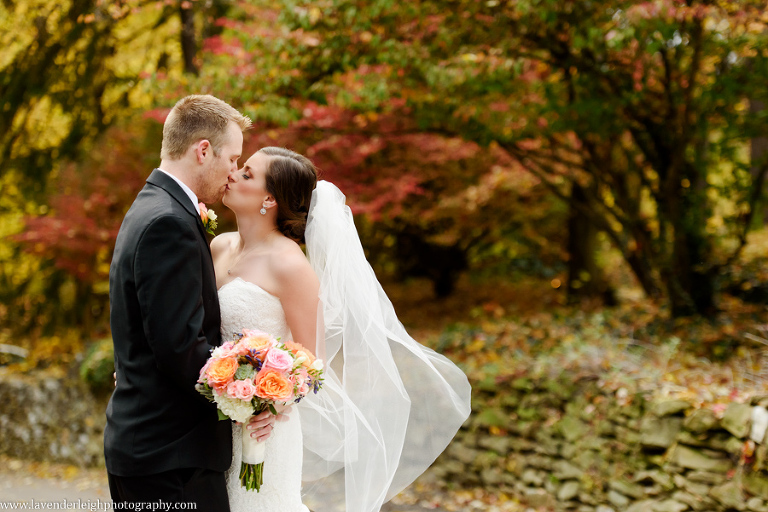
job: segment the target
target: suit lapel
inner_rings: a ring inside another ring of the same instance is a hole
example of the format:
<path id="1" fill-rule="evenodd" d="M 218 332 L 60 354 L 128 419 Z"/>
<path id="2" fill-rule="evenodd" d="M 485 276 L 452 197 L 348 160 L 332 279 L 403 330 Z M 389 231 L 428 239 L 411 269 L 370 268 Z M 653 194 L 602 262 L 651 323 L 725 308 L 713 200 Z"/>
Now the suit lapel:
<path id="1" fill-rule="evenodd" d="M 206 232 L 199 212 L 193 206 L 188 195 L 184 191 L 174 180 L 162 171 L 155 169 L 147 179 L 147 183 L 157 186 L 165 191 L 184 208 L 184 210 L 195 218 L 197 227 L 205 242 L 204 245 L 209 255 L 211 255 L 209 246 L 207 242 Z"/>

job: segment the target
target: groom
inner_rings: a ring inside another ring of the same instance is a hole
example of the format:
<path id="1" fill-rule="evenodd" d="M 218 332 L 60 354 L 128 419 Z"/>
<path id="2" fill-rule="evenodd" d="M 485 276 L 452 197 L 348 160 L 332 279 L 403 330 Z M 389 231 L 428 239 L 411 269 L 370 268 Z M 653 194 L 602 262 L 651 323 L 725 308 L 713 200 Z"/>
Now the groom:
<path id="1" fill-rule="evenodd" d="M 226 191 L 229 174 L 237 171 L 237 163 L 242 151 L 243 133 L 251 121 L 224 102 L 210 95 L 185 97 L 173 107 L 164 124 L 160 168 L 153 171 L 125 217 L 118 235 L 110 271 L 111 326 L 115 352 L 116 388 L 108 404 L 104 444 L 110 491 L 115 502 L 195 502 L 197 512 L 229 510 L 224 472 L 230 467 L 232 452 L 231 421 L 218 421 L 215 404 L 209 402 L 195 390 L 196 381 L 212 347 L 220 344 L 220 313 L 213 265 L 197 202 L 218 202 Z M 265 414 L 249 425 L 263 436 L 270 431 L 274 419 Z"/>

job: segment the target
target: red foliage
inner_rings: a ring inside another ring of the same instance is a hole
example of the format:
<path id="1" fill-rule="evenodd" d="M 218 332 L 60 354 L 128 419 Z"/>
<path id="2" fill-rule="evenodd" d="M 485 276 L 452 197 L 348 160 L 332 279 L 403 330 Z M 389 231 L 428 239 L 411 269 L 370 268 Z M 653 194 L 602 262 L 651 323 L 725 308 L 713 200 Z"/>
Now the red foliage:
<path id="1" fill-rule="evenodd" d="M 161 124 L 164 124 L 165 120 L 170 112 L 171 108 L 158 108 L 147 111 L 143 115 L 143 119 L 151 119 L 156 121 Z"/>
<path id="2" fill-rule="evenodd" d="M 241 56 L 245 53 L 242 44 L 239 39 L 231 38 L 227 38 L 217 35 L 205 39 L 203 43 L 203 50 L 218 55 L 224 54 L 226 55 Z"/>
<path id="3" fill-rule="evenodd" d="M 303 118 L 280 130 L 263 125 L 257 125 L 245 144 L 246 159 L 252 151 L 267 145 L 285 146 L 304 153 L 321 169 L 323 178 L 333 182 L 348 194 L 349 203 L 354 212 L 369 214 L 372 219 L 393 218 L 403 213 L 403 205 L 415 197 L 429 195 L 425 183 L 440 179 L 445 180 L 446 164 L 474 159 L 480 150 L 477 144 L 454 137 L 419 131 L 400 108 L 393 106 L 392 111 L 386 114 L 371 113 L 367 114 L 333 105 L 324 105 L 308 102 L 300 106 Z M 480 172 L 488 170 L 467 166 L 468 175 L 439 187 L 443 190 L 460 191 L 467 180 L 478 180 Z"/>
<path id="4" fill-rule="evenodd" d="M 142 144 L 136 142 L 151 139 L 147 134 L 153 132 L 147 123 L 135 123 L 130 131 L 112 127 L 106 134 L 101 144 L 80 162 L 67 164 L 57 179 L 50 197 L 50 214 L 43 216 L 26 218 L 26 230 L 14 238 L 29 252 L 50 259 L 56 266 L 83 282 L 92 284 L 108 278 L 108 266 L 118 231 L 123 217 L 152 167 L 147 158 L 155 155 L 145 153 Z M 160 109 L 146 113 L 145 118 L 159 120 Z"/>

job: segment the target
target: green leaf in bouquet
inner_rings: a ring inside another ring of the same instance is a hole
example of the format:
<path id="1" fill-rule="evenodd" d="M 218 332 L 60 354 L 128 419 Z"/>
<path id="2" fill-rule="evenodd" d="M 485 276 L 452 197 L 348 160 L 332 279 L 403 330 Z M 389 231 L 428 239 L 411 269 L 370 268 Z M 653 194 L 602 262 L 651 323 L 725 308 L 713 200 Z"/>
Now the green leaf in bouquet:
<path id="1" fill-rule="evenodd" d="M 210 401 L 215 401 L 213 395 L 213 391 L 210 386 L 206 384 L 199 383 L 195 385 L 195 389 L 202 395 Z"/>
<path id="2" fill-rule="evenodd" d="M 220 421 L 223 420 L 229 420 L 230 418 L 219 409 L 217 409 L 218 418 Z"/>

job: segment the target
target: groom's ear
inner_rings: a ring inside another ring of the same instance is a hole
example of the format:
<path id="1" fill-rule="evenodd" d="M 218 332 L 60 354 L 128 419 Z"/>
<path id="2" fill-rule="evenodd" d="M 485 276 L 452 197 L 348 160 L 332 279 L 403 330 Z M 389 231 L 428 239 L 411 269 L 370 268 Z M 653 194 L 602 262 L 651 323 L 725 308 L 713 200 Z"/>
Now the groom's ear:
<path id="1" fill-rule="evenodd" d="M 197 142 L 195 146 L 195 156 L 198 162 L 198 163 L 202 164 L 207 156 L 211 156 L 213 153 L 212 147 L 210 143 L 206 138 Z"/>

